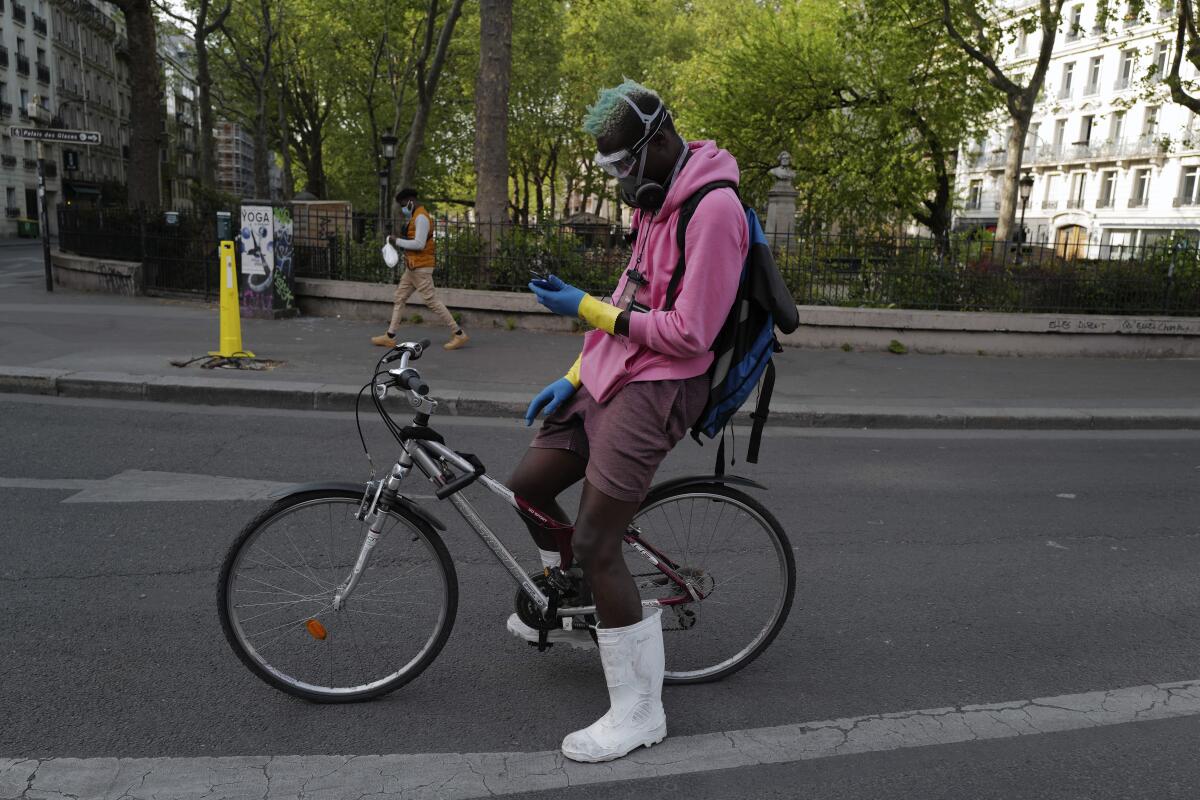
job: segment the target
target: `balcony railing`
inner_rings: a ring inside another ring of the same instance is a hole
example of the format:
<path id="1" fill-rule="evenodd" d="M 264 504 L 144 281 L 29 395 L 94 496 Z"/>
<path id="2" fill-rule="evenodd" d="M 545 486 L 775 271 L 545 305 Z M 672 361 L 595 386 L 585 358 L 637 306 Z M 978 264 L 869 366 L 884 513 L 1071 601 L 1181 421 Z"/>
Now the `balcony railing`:
<path id="1" fill-rule="evenodd" d="M 42 83 L 47 84 L 51 83 L 51 75 L 49 65 L 39 64 L 37 66 L 37 80 Z"/>
<path id="2" fill-rule="evenodd" d="M 12 15 L 15 22 L 24 25 L 27 21 L 27 15 L 25 7 L 18 3 L 13 2 Z"/>
<path id="3" fill-rule="evenodd" d="M 1037 149 L 1033 164 L 1051 164 L 1076 161 L 1101 160 L 1114 160 L 1124 158 L 1153 157 L 1165 154 L 1166 150 L 1161 138 L 1146 136 L 1135 140 L 1117 141 L 1108 141 L 1091 144 L 1077 143 L 1063 146 L 1045 145 Z"/>
<path id="4" fill-rule="evenodd" d="M 23 164 L 26 169 L 37 170 L 37 159 L 29 158 L 23 159 Z"/>
<path id="5" fill-rule="evenodd" d="M 6 218 L 12 219 L 19 218 L 21 214 L 20 208 L 16 207 L 5 207 L 5 214 Z"/>
<path id="6" fill-rule="evenodd" d="M 9 53 L 7 47 L 0 46 L 0 68 L 7 68 L 9 65 Z"/>
<path id="7" fill-rule="evenodd" d="M 48 28 L 46 19 L 33 12 L 32 16 L 33 22 L 33 28 L 36 34 L 43 36 L 46 36 L 48 32 Z"/>
<path id="8" fill-rule="evenodd" d="M 1084 199 L 1080 198 L 1069 198 L 1066 205 L 1068 209 L 1079 209 L 1084 207 L 1085 203 Z"/>
<path id="9" fill-rule="evenodd" d="M 0 102 L 0 117 L 5 119 L 11 116 L 13 111 L 13 107 L 11 103 L 5 102 Z"/>
<path id="10" fill-rule="evenodd" d="M 16 70 L 19 74 L 27 76 L 30 74 L 30 62 L 27 56 L 18 54 L 16 57 Z"/>
<path id="11" fill-rule="evenodd" d="M 0 155 L 0 165 L 11 168 L 17 166 L 17 160 L 16 156 L 6 154 L 4 155 Z"/>
<path id="12" fill-rule="evenodd" d="M 1044 200 L 1041 205 L 1042 209 L 1050 210 L 1054 210 L 1059 208 L 1059 200 Z"/>
<path id="13" fill-rule="evenodd" d="M 1148 206 L 1148 196 L 1141 197 L 1133 197 L 1129 198 L 1128 205 L 1129 208 L 1144 208 Z"/>

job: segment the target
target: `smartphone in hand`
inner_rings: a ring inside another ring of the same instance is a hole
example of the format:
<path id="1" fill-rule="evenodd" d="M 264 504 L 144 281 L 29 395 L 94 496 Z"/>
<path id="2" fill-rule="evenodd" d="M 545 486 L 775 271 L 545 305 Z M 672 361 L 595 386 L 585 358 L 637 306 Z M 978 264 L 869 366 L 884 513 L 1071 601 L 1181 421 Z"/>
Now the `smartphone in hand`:
<path id="1" fill-rule="evenodd" d="M 540 271 L 534 268 L 530 268 L 529 271 L 533 279 L 531 282 L 541 288 L 548 290 L 554 289 L 549 280 L 549 273 Z"/>

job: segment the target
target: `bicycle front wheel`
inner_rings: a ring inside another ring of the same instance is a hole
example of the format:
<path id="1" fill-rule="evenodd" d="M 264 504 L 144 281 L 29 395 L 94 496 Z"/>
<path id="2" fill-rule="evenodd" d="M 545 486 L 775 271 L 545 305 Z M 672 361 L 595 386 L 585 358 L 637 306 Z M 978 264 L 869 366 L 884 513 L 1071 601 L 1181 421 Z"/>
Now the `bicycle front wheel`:
<path id="1" fill-rule="evenodd" d="M 392 691 L 416 677 L 435 658 L 449 636 L 457 609 L 457 582 L 454 566 L 440 537 L 424 520 L 400 507 L 387 512 L 382 532 L 355 590 L 339 609 L 334 607 L 334 592 L 348 580 L 367 533 L 367 523 L 356 519 L 362 494 L 333 489 L 299 493 L 283 498 L 250 522 L 232 545 L 224 561 L 218 587 L 218 608 L 225 635 L 240 660 L 265 682 L 285 692 L 317 702 L 348 702 L 370 699 Z"/>
<path id="2" fill-rule="evenodd" d="M 704 599 L 665 606 L 662 613 L 666 662 L 665 682 L 673 685 L 720 680 L 752 661 L 775 639 L 787 618 L 795 593 L 795 569 L 792 548 L 782 527 L 768 510 L 747 494 L 719 483 L 684 486 L 649 495 L 631 524 L 643 546 L 672 566 Z M 624 554 L 643 600 L 676 600 L 690 594 L 663 574 L 627 543 Z"/>

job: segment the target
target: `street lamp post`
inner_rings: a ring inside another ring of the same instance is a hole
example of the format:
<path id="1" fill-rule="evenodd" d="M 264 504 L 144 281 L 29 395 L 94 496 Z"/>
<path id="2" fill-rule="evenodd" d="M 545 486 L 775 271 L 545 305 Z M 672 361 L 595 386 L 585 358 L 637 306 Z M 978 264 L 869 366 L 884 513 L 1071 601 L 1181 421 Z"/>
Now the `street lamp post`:
<path id="1" fill-rule="evenodd" d="M 380 203 L 379 212 L 379 230 L 381 235 L 385 235 L 391 233 L 388 224 L 390 219 L 389 208 L 390 204 L 389 191 L 389 177 L 387 169 L 379 169 L 378 174 Z"/>
<path id="2" fill-rule="evenodd" d="M 398 141 L 398 137 L 390 133 L 386 133 L 380 136 L 381 150 L 381 155 L 386 164 L 385 169 L 381 170 L 381 203 L 380 208 L 381 224 L 386 224 L 388 233 L 391 233 L 391 192 L 390 185 L 392 165 L 395 158 Z"/>
<path id="3" fill-rule="evenodd" d="M 1021 215 L 1018 239 L 1017 263 L 1021 264 L 1026 237 L 1025 228 L 1025 216 L 1027 205 L 1031 195 L 1034 184 L 1034 179 L 1032 174 L 1027 173 L 1019 182 L 1019 194 L 1021 201 Z"/>

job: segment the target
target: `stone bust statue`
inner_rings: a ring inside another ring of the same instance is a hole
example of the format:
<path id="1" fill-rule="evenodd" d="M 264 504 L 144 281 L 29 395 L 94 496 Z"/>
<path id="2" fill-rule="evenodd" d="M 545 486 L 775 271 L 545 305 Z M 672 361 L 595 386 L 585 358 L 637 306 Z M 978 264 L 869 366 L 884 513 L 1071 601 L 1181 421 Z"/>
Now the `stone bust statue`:
<path id="1" fill-rule="evenodd" d="M 779 153 L 779 165 L 769 170 L 769 174 L 776 179 L 771 191 L 794 191 L 794 179 L 796 174 L 795 170 L 790 167 L 791 159 L 790 154 L 786 151 Z"/>

